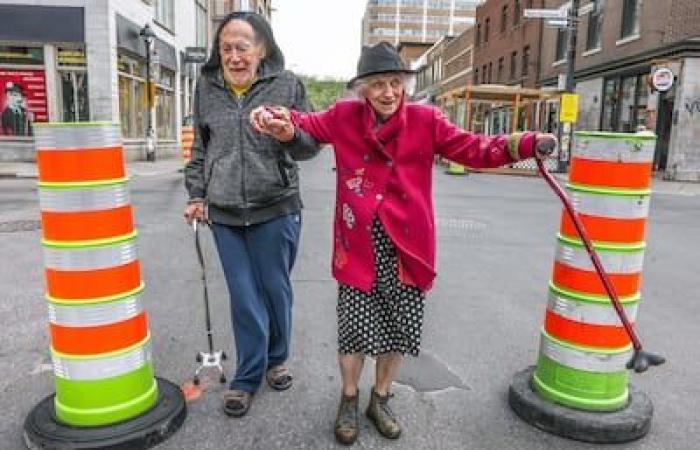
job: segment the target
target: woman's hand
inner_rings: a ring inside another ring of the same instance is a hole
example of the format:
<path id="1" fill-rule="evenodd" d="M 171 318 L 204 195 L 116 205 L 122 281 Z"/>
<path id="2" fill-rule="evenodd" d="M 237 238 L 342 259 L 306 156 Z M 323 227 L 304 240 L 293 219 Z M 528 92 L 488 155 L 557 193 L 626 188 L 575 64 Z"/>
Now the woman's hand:
<path id="1" fill-rule="evenodd" d="M 195 201 L 188 204 L 185 210 L 184 215 L 186 221 L 188 225 L 192 225 L 194 220 L 201 221 L 206 221 L 205 206 L 203 201 Z"/>
<path id="2" fill-rule="evenodd" d="M 536 138 L 535 149 L 535 157 L 539 159 L 545 159 L 555 157 L 558 144 L 556 137 L 552 134 L 546 133 L 548 134 L 537 134 Z"/>
<path id="3" fill-rule="evenodd" d="M 272 107 L 262 106 L 253 110 L 250 115 L 251 124 L 255 130 L 261 133 L 270 135 L 275 139 L 281 142 L 290 142 L 294 137 L 295 131 L 288 109 L 281 107 Z"/>

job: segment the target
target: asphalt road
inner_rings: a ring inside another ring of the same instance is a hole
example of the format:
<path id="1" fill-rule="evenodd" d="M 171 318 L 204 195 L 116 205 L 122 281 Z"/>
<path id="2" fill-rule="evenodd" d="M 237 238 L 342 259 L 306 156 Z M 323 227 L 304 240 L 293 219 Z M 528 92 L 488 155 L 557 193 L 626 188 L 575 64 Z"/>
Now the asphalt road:
<path id="1" fill-rule="evenodd" d="M 544 182 L 537 178 L 490 175 L 449 176 L 436 166 L 434 191 L 438 232 L 438 279 L 427 300 L 422 356 L 408 361 L 395 388 L 394 409 L 406 429 L 398 442 L 383 440 L 364 418 L 357 448 L 456 449 L 589 449 L 600 447 L 569 441 L 539 431 L 519 420 L 507 405 L 507 390 L 512 374 L 535 362 L 561 207 Z M 290 391 L 278 393 L 262 387 L 247 418 L 234 420 L 221 413 L 221 385 L 207 378 L 203 395 L 189 404 L 189 415 L 181 430 L 157 448 L 168 449 L 306 449 L 337 448 L 331 431 L 340 387 L 335 359 L 335 283 L 330 275 L 330 235 L 335 181 L 329 152 L 302 165 L 304 209 L 302 243 L 294 273 L 295 300 L 292 367 L 296 383 Z M 695 408 L 700 400 L 699 326 L 700 195 L 655 194 L 652 199 L 638 329 L 646 347 L 667 356 L 668 363 L 643 375 L 632 375 L 632 380 L 650 396 L 655 406 L 652 429 L 645 439 L 616 448 L 645 449 L 697 449 L 700 424 Z M 34 180 L 0 179 L 0 293 L 0 334 L 0 449 L 24 449 L 21 437 L 22 422 L 35 403 L 53 391 L 52 371 L 48 354 L 47 315 L 43 297 L 43 264 L 39 233 L 35 228 L 39 210 Z M 195 366 L 194 353 L 205 348 L 203 308 L 192 234 L 180 218 L 185 197 L 179 173 L 167 170 L 133 178 L 130 185 L 139 233 L 138 242 L 158 375 L 180 384 L 190 379 Z M 216 345 L 233 354 L 226 290 L 209 232 L 205 233 Z M 361 406 L 365 405 L 372 382 L 370 365 L 366 368 L 361 389 Z"/>

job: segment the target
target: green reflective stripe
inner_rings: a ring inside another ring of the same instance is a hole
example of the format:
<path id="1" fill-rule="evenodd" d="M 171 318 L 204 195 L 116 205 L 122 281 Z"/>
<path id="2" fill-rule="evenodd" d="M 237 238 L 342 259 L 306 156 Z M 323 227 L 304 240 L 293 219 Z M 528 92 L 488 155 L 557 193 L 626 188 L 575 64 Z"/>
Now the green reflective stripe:
<path id="1" fill-rule="evenodd" d="M 37 186 L 42 189 L 51 190 L 74 190 L 97 189 L 120 185 L 126 185 L 129 179 L 128 177 L 121 177 L 123 178 L 85 182 L 38 182 Z"/>
<path id="2" fill-rule="evenodd" d="M 643 241 L 629 244 L 605 242 L 603 241 L 595 241 L 591 244 L 596 251 L 625 252 L 640 252 L 646 248 L 646 243 Z M 568 237 L 558 233 L 557 236 L 558 241 L 572 246 L 581 248 L 585 247 L 581 240 Z"/>
<path id="3" fill-rule="evenodd" d="M 120 178 L 96 181 L 74 182 L 46 182 L 42 181 L 37 183 L 38 187 L 44 189 L 76 189 L 97 188 L 126 183 L 129 179 L 129 176 Z"/>
<path id="4" fill-rule="evenodd" d="M 657 137 L 654 133 L 650 132 L 630 133 L 603 132 L 599 131 L 576 131 L 575 134 L 578 137 L 591 137 L 605 139 L 620 139 L 634 142 L 655 140 Z"/>
<path id="5" fill-rule="evenodd" d="M 586 293 L 582 293 L 559 287 L 550 281 L 549 288 L 557 294 L 566 296 L 576 300 L 592 303 L 600 303 L 611 304 L 611 299 L 606 295 L 595 295 Z M 617 297 L 622 305 L 629 304 L 640 301 L 641 295 L 638 291 L 636 294 L 624 297 Z"/>
<path id="6" fill-rule="evenodd" d="M 512 133 L 509 137 L 508 147 L 508 151 L 510 156 L 514 161 L 520 161 L 519 147 L 520 141 L 524 133 Z"/>
<path id="7" fill-rule="evenodd" d="M 566 185 L 567 189 L 594 194 L 603 195 L 635 196 L 650 195 L 652 191 L 650 188 L 640 189 L 622 189 L 618 188 L 596 187 L 572 183 L 567 183 Z"/>
<path id="8" fill-rule="evenodd" d="M 574 408 L 590 411 L 613 411 L 624 407 L 628 400 L 628 383 L 629 375 L 626 370 L 612 373 L 598 373 L 579 370 L 562 365 L 548 358 L 544 355 L 539 355 L 537 368 L 533 376 L 532 385 L 539 395 L 550 401 Z"/>
<path id="9" fill-rule="evenodd" d="M 42 245 L 55 248 L 75 248 L 96 247 L 100 247 L 116 245 L 129 240 L 135 239 L 138 234 L 137 230 L 135 230 L 130 233 L 112 238 L 99 239 L 95 240 L 75 241 L 55 241 L 44 239 L 42 239 Z"/>
<path id="10" fill-rule="evenodd" d="M 59 305 L 66 305 L 70 306 L 94 304 L 105 303 L 116 301 L 139 294 L 144 290 L 145 284 L 142 282 L 139 287 L 130 291 L 110 296 L 96 298 L 85 300 L 82 299 L 78 301 L 74 300 L 69 300 L 53 297 L 45 293 L 45 297 L 48 302 Z"/>
<path id="11" fill-rule="evenodd" d="M 94 426 L 107 425 L 136 417 L 153 407 L 157 401 L 158 395 L 157 381 L 154 377 L 153 364 L 148 364 L 133 372 L 109 379 L 88 381 L 73 381 L 56 378 L 56 395 L 54 402 L 57 418 L 64 423 L 76 426 Z"/>
<path id="12" fill-rule="evenodd" d="M 114 126 L 119 126 L 119 122 L 101 121 L 96 121 L 92 122 L 48 122 L 32 124 L 33 128 L 39 128 L 62 127 L 71 127 L 80 126 L 78 127 L 87 126 L 103 126 L 107 125 Z"/>

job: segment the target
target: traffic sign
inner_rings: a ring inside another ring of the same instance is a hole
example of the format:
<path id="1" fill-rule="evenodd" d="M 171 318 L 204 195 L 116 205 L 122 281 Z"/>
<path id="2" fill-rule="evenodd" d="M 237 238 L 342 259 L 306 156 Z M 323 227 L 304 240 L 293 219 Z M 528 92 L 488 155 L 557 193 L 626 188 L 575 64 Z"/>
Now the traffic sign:
<path id="1" fill-rule="evenodd" d="M 525 9 L 523 15 L 526 18 L 533 18 L 556 19 L 566 19 L 569 13 L 568 9 Z"/>
<path id="2" fill-rule="evenodd" d="M 577 122 L 578 115 L 579 95 L 577 94 L 562 94 L 561 98 L 560 107 L 560 122 L 566 122 L 573 123 Z"/>

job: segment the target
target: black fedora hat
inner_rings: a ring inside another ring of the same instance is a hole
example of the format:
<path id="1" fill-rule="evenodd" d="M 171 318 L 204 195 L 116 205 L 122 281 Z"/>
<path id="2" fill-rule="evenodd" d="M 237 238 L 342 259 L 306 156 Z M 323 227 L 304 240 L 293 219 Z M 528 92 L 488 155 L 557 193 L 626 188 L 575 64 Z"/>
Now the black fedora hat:
<path id="1" fill-rule="evenodd" d="M 415 73 L 416 71 L 406 68 L 401 58 L 393 45 L 386 42 L 381 42 L 372 46 L 363 46 L 357 67 L 357 75 L 347 83 L 347 87 L 351 88 L 357 80 L 369 75 L 384 73 L 389 72 Z"/>

